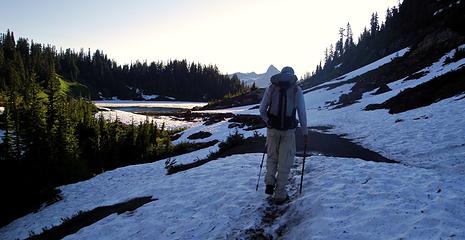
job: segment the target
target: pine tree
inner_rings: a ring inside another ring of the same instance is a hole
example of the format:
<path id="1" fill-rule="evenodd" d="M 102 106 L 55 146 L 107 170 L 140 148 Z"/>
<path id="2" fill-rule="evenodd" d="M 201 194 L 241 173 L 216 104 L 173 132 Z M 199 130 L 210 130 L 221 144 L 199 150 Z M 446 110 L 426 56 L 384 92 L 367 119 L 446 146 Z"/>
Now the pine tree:
<path id="1" fill-rule="evenodd" d="M 0 159 L 7 161 L 13 161 L 15 157 L 14 153 L 13 144 L 13 140 L 11 134 L 12 129 L 14 128 L 13 126 L 11 112 L 10 108 L 11 108 L 10 104 L 7 104 L 7 105 L 3 114 L 4 114 L 5 118 L 5 132 L 3 138 L 3 142 L 0 146 L 2 146 L 2 150 L 0 154 Z"/>
<path id="2" fill-rule="evenodd" d="M 371 36 L 375 36 L 378 33 L 379 29 L 378 15 L 376 12 L 372 14 L 370 22 L 370 32 Z"/>
<path id="3" fill-rule="evenodd" d="M 40 87 L 35 81 L 35 74 L 32 72 L 30 82 L 27 86 L 26 92 L 27 92 L 26 100 L 24 104 L 25 111 L 22 117 L 22 124 L 24 125 L 22 134 L 26 151 L 25 156 L 26 160 L 33 161 L 37 164 L 47 158 L 48 155 L 45 136 L 46 136 L 46 108 L 43 99 L 39 96 L 40 92 Z"/>
<path id="4" fill-rule="evenodd" d="M 253 82 L 252 86 L 250 88 L 251 91 L 254 91 L 258 89 L 255 82 Z"/>
<path id="5" fill-rule="evenodd" d="M 7 118 L 11 118 L 12 122 L 11 130 L 11 147 L 8 148 L 11 149 L 11 155 L 15 161 L 22 161 L 22 150 L 21 137 L 20 133 L 22 132 L 20 121 L 20 110 L 19 108 L 21 103 L 20 99 L 15 90 L 10 90 L 8 95 L 7 112 Z"/>
<path id="6" fill-rule="evenodd" d="M 335 54 L 335 58 L 341 57 L 343 55 L 344 51 L 344 34 L 345 30 L 344 28 L 340 28 L 339 31 L 339 39 L 336 44 Z"/>
<path id="7" fill-rule="evenodd" d="M 346 38 L 344 48 L 344 52 L 346 52 L 346 53 L 355 47 L 355 45 L 353 41 L 353 34 L 352 29 L 350 23 L 347 23 L 346 30 Z"/>
<path id="8" fill-rule="evenodd" d="M 331 62 L 335 57 L 334 49 L 333 44 L 330 44 L 329 51 L 329 61 Z"/>
<path id="9" fill-rule="evenodd" d="M 329 55 L 329 51 L 328 48 L 325 48 L 324 57 L 324 67 L 325 65 L 325 68 L 328 63 L 330 59 Z"/>

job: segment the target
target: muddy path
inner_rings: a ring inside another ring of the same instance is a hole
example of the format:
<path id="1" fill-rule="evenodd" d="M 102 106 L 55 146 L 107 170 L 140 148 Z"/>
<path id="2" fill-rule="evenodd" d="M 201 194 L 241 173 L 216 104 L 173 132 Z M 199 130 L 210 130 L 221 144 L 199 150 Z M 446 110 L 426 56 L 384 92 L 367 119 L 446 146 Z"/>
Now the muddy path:
<path id="1" fill-rule="evenodd" d="M 309 146 L 307 146 L 307 153 L 316 154 L 321 154 L 327 156 L 336 157 L 353 158 L 357 158 L 368 161 L 391 163 L 398 163 L 398 162 L 387 158 L 378 153 L 368 149 L 362 146 L 343 136 L 335 134 L 326 133 L 320 130 L 323 127 L 314 127 L 309 129 Z M 299 135 L 296 135 L 296 141 L 298 156 L 302 156 L 304 147 L 303 144 L 303 136 Z M 316 128 L 320 128 L 317 132 Z"/>
<path id="2" fill-rule="evenodd" d="M 309 144 L 307 147 L 307 156 L 316 154 L 320 154 L 326 156 L 346 158 L 357 158 L 368 161 L 391 163 L 398 163 L 398 162 L 387 158 L 377 153 L 362 146 L 343 136 L 335 134 L 326 133 L 323 131 L 329 129 L 329 127 L 323 126 L 309 128 Z M 241 145 L 233 148 L 228 151 L 229 155 L 247 153 L 263 153 L 266 140 L 262 137 L 257 139 L 251 144 Z M 297 156 L 303 156 L 304 143 L 302 135 L 296 134 Z"/>

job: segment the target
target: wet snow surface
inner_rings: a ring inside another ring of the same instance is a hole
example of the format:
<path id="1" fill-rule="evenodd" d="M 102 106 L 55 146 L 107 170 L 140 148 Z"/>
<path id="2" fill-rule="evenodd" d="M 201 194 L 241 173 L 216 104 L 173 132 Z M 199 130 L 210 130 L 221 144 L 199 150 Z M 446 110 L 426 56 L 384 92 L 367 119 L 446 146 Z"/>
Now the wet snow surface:
<path id="1" fill-rule="evenodd" d="M 281 236 L 287 239 L 465 239 L 465 180 L 465 100 L 464 95 L 446 99 L 428 106 L 393 115 L 388 114 L 387 110 L 363 111 L 364 106 L 373 103 L 380 103 L 406 88 L 415 86 L 447 72 L 464 66 L 465 60 L 443 66 L 445 57 L 425 70 L 429 74 L 415 80 L 405 81 L 401 79 L 389 85 L 392 91 L 379 95 L 365 94 L 360 102 L 344 108 L 333 110 L 325 106 L 325 102 L 337 99 L 341 93 L 349 91 L 352 84 L 347 84 L 331 90 L 321 89 L 305 93 L 309 126 L 332 125 L 331 133 L 346 134 L 360 144 L 389 158 L 399 160 L 401 164 L 392 164 L 319 156 L 308 156 L 305 169 L 303 193 L 299 196 L 297 191 L 300 178 L 302 158 L 297 158 L 291 172 L 289 190 L 292 202 L 278 209 L 275 217 L 264 225 L 264 219 L 270 207 L 261 181 L 259 193 L 254 191 L 262 154 L 245 154 L 226 157 L 186 171 L 167 176 L 163 161 L 149 164 L 130 166 L 104 173 L 86 181 L 61 187 L 64 199 L 35 213 L 23 217 L 0 229 L 0 239 L 26 238 L 31 231 L 38 233 L 44 228 L 60 224 L 62 218 L 69 217 L 81 210 L 90 210 L 96 207 L 125 201 L 134 197 L 151 196 L 160 200 L 146 204 L 133 212 L 110 216 L 69 236 L 64 239 L 220 239 L 253 238 L 255 233 L 277 238 Z M 196 122 L 175 142 L 188 141 L 187 136 L 200 130 L 212 132 L 211 138 L 194 141 L 224 140 L 235 129 L 229 129 L 225 121 L 208 126 Z M 175 157 L 178 162 L 187 163 L 206 157 L 210 152 L 218 150 L 216 146 Z M 258 114 L 258 110 L 249 110 L 252 106 L 216 111 L 253 114 Z M 238 129 L 247 136 L 254 134 Z M 263 128 L 257 133 L 264 134 Z"/>

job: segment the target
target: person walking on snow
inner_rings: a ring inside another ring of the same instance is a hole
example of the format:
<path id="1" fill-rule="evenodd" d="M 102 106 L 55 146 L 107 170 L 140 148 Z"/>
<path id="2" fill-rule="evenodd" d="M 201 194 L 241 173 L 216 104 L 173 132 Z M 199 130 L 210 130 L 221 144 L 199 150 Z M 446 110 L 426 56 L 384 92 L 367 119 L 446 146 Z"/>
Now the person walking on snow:
<path id="1" fill-rule="evenodd" d="M 289 199 L 286 191 L 286 187 L 291 166 L 293 165 L 296 151 L 295 133 L 298 123 L 296 116 L 297 111 L 300 124 L 300 130 L 305 140 L 303 141 L 308 141 L 308 136 L 307 121 L 305 107 L 305 103 L 302 90 L 297 84 L 297 78 L 292 67 L 284 67 L 280 73 L 271 77 L 271 84 L 266 90 L 260 104 L 260 116 L 267 124 L 267 136 L 266 140 L 267 148 L 267 155 L 265 181 L 266 186 L 265 193 L 273 196 L 274 203 L 281 204 Z"/>

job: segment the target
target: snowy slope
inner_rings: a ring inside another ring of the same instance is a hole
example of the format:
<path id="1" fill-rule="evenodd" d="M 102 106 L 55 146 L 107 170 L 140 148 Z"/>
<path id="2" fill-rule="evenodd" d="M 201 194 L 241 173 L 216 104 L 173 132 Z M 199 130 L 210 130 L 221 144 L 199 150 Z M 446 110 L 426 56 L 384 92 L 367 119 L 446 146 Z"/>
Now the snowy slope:
<path id="1" fill-rule="evenodd" d="M 258 74 L 254 72 L 248 73 L 235 73 L 240 80 L 247 85 L 251 86 L 254 82 L 258 88 L 264 88 L 268 86 L 269 85 L 271 76 L 272 76 L 280 72 L 277 68 L 272 65 L 270 65 L 266 72 L 261 74 Z M 234 75 L 233 73 L 231 76 Z"/>
<path id="2" fill-rule="evenodd" d="M 332 125 L 336 127 L 332 130 L 337 133 L 345 133 L 365 146 L 382 153 L 391 158 L 410 164 L 418 163 L 430 165 L 461 152 L 456 148 L 465 142 L 465 136 L 463 128 L 465 125 L 464 100 L 459 100 L 460 96 L 442 101 L 429 106 L 393 115 L 389 114 L 387 110 L 367 111 L 362 110 L 369 104 L 382 102 L 396 95 L 404 89 L 416 86 L 458 68 L 465 66 L 465 59 L 445 65 L 444 60 L 455 53 L 454 49 L 437 62 L 422 70 L 430 73 L 418 79 L 405 81 L 401 79 L 388 85 L 394 90 L 379 95 L 365 94 L 359 103 L 339 109 L 329 109 L 325 106 L 325 102 L 337 99 L 341 93 L 347 92 L 353 84 L 346 84 L 331 90 L 321 89 L 309 92 L 305 96 L 310 125 Z M 445 156 L 439 157 L 431 153 L 436 151 L 440 154 L 441 150 Z M 443 168 L 449 164 L 440 163 Z M 396 123 L 399 118 L 403 120 Z"/>
<path id="3" fill-rule="evenodd" d="M 451 52 L 424 70 L 430 73 L 418 79 L 406 81 L 401 79 L 388 85 L 393 90 L 376 96 L 366 92 L 360 101 L 347 107 L 335 109 L 326 106 L 326 102 L 338 99 L 340 95 L 349 91 L 353 84 L 346 84 L 330 90 L 323 88 L 305 93 L 309 126 L 331 125 L 333 133 L 346 134 L 360 144 L 385 156 L 401 162 L 401 164 L 376 163 L 353 159 L 313 156 L 307 159 L 302 196 L 297 193 L 302 158 L 297 158 L 291 173 L 289 191 L 293 201 L 280 209 L 272 223 L 262 221 L 269 207 L 261 183 L 259 192 L 254 191 L 262 154 L 242 154 L 220 159 L 190 170 L 172 175 L 165 176 L 164 161 L 121 168 L 97 176 L 87 181 L 61 187 L 64 196 L 63 200 L 23 217 L 0 229 L 0 239 L 26 238 L 31 230 L 38 234 L 45 227 L 60 224 L 62 218 L 71 216 L 80 210 L 89 210 L 99 206 L 121 202 L 131 198 L 149 195 L 159 199 L 145 205 L 131 213 L 111 215 L 65 239 L 222 239 L 251 238 L 250 232 L 261 230 L 266 235 L 288 239 L 465 239 L 465 188 L 463 177 L 465 170 L 465 94 L 440 101 L 428 106 L 393 115 L 389 114 L 387 110 L 363 111 L 366 105 L 373 103 L 381 103 L 405 89 L 428 81 L 435 77 L 465 66 L 465 59 L 444 66 L 444 59 L 455 52 Z M 188 141 L 188 136 L 201 130 L 212 132 L 211 138 L 194 141 L 223 140 L 235 129 L 229 129 L 226 121 L 208 126 L 197 123 L 185 132 L 176 142 Z M 188 163 L 204 157 L 217 149 L 217 145 L 209 148 L 175 157 L 178 163 Z M 252 106 L 214 111 L 254 114 L 258 114 L 258 110 L 249 110 Z M 383 64 L 376 64 L 362 70 L 373 70 Z M 344 81 L 358 75 L 344 76 Z M 248 136 L 253 133 L 239 130 Z"/>
<path id="4" fill-rule="evenodd" d="M 258 206 L 262 203 L 263 193 L 255 194 L 254 184 L 256 180 L 254 176 L 259 163 L 249 159 L 259 159 L 258 153 L 249 155 L 237 156 L 222 160 L 216 161 L 194 170 L 166 176 L 163 162 L 126 167 L 102 174 L 90 180 L 83 182 L 61 187 L 65 199 L 37 213 L 28 215 L 0 230 L 0 239 L 7 239 L 24 238 L 28 236 L 28 231 L 41 232 L 42 227 L 61 223 L 62 217 L 70 217 L 79 210 L 88 210 L 98 206 L 113 204 L 138 196 L 152 196 L 159 199 L 141 207 L 132 214 L 112 215 L 66 238 L 67 239 L 188 239 L 225 238 L 227 233 L 255 224 L 259 216 Z"/>
<path id="5" fill-rule="evenodd" d="M 285 233 L 286 239 L 449 239 L 464 239 L 465 235 L 463 231 L 465 224 L 463 217 L 465 213 L 463 207 L 463 188 L 456 189 L 457 182 L 453 183 L 445 182 L 438 173 L 432 170 L 396 164 L 377 163 L 351 159 L 312 157 L 306 166 L 304 182 L 304 195 L 296 199 L 290 206 L 289 210 L 270 228 L 277 229 L 286 224 Z M 298 171 L 294 175 L 294 181 L 300 181 Z"/>
<path id="6" fill-rule="evenodd" d="M 319 87 L 335 83 L 347 81 L 356 77 L 364 74 L 368 72 L 376 69 L 392 61 L 393 59 L 404 56 L 404 55 L 411 50 L 407 47 L 397 52 L 391 54 L 378 60 L 371 63 L 355 70 L 344 75 L 340 76 L 328 81 L 328 82 L 321 84 Z M 314 87 L 315 88 L 319 86 Z"/>

